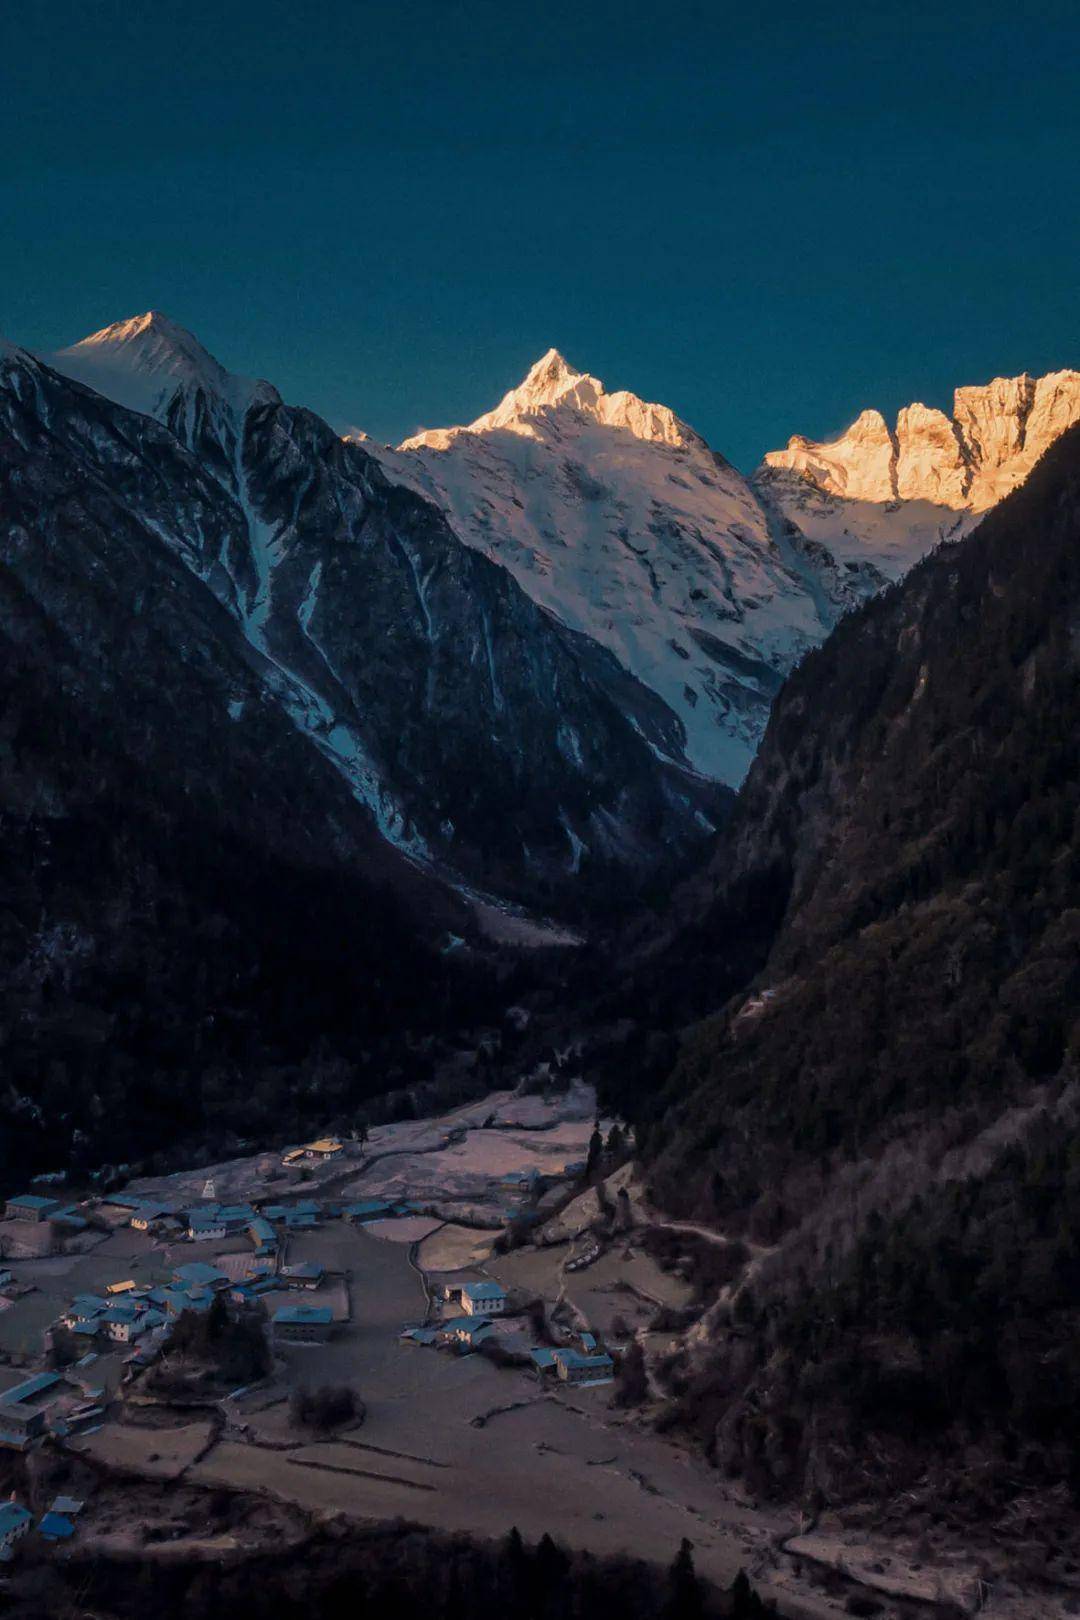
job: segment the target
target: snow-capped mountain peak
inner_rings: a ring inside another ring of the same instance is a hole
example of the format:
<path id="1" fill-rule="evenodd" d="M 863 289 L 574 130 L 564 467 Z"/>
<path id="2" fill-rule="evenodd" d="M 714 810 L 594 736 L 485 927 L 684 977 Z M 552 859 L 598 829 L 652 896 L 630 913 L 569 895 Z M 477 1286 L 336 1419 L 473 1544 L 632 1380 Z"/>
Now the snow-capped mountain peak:
<path id="1" fill-rule="evenodd" d="M 600 380 L 571 366 L 557 349 L 549 349 L 497 406 L 469 425 L 419 433 L 394 450 L 366 443 L 394 479 L 409 484 L 444 509 L 460 539 L 504 566 L 532 598 L 567 626 L 606 647 L 625 671 L 661 698 L 683 732 L 685 756 L 700 773 L 735 786 L 749 765 L 775 689 L 795 660 L 821 637 L 838 609 L 825 586 L 807 587 L 806 564 L 785 537 L 774 538 L 761 505 L 746 481 L 671 410 L 626 391 L 608 392 Z"/>
<path id="2" fill-rule="evenodd" d="M 551 347 L 535 362 L 518 388 L 510 391 L 504 398 L 500 410 L 512 403 L 519 414 L 556 404 L 580 382 L 589 382 L 602 391 L 602 385 L 572 367 L 557 349 Z"/>
<path id="3" fill-rule="evenodd" d="M 400 448 L 406 451 L 421 449 L 446 450 L 461 434 L 488 434 L 502 430 L 532 437 L 564 433 L 576 423 L 621 430 L 636 438 L 677 448 L 706 448 L 700 438 L 666 406 L 645 401 L 628 391 L 607 392 L 601 379 L 573 368 L 556 348 L 550 348 L 535 362 L 520 385 L 507 392 L 497 407 L 475 419 L 469 426 L 424 431 L 404 441 Z"/>
<path id="4" fill-rule="evenodd" d="M 129 408 L 162 419 L 178 393 L 189 395 L 199 392 L 241 411 L 260 393 L 277 397 L 269 385 L 229 374 L 189 331 L 160 312 L 152 311 L 110 324 L 73 345 L 42 357 L 55 369 Z"/>

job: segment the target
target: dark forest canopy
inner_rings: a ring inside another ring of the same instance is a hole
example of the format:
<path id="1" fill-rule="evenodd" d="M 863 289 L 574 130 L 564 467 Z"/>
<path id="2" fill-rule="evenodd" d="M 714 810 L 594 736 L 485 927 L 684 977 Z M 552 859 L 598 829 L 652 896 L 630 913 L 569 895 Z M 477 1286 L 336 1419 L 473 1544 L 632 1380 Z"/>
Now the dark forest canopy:
<path id="1" fill-rule="evenodd" d="M 886 1471 L 921 1466 L 920 1444 L 904 1459 L 904 1433 L 954 1447 L 976 1434 L 1003 1460 L 1035 1444 L 1043 1482 L 1080 1477 L 1074 1446 L 1080 1251 L 1075 1243 L 1080 1127 L 1080 432 L 1072 430 L 967 541 L 939 549 L 889 592 L 846 620 L 788 681 L 775 706 L 764 744 L 707 873 L 683 890 L 665 941 L 640 950 L 629 985 L 606 1009 L 634 1015 L 624 1043 L 603 1062 L 608 1093 L 635 1116 L 653 1196 L 667 1208 L 774 1247 L 707 1356 L 671 1369 L 677 1414 L 719 1461 L 781 1491 L 830 1477 L 815 1437 L 830 1427 L 843 1450 L 866 1426 L 892 1434 Z"/>

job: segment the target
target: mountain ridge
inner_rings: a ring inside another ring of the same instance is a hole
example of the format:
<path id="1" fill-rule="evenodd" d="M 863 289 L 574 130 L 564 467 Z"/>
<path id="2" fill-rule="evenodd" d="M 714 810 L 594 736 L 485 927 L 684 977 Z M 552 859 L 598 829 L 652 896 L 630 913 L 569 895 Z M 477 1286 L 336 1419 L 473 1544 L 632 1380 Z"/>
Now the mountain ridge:
<path id="1" fill-rule="evenodd" d="M 269 667 L 269 684 L 298 726 L 345 777 L 388 839 L 411 857 L 440 866 L 449 878 L 506 899 L 580 907 L 617 873 L 642 877 L 701 842 L 724 809 L 724 795 L 687 768 L 679 720 L 597 646 L 542 612 L 503 569 L 461 545 L 434 504 L 390 478 L 366 446 L 343 440 L 312 412 L 286 405 L 274 387 L 229 375 L 188 333 L 157 313 L 115 324 L 52 357 L 84 387 L 87 378 L 125 408 L 137 407 L 172 433 L 239 508 L 241 521 L 225 551 L 203 543 L 188 548 L 185 559 L 236 618 Z"/>
<path id="2" fill-rule="evenodd" d="M 916 401 L 900 409 L 892 428 L 878 410 L 866 409 L 836 440 L 818 441 L 794 434 L 783 451 L 767 452 L 758 471 L 769 468 L 800 473 L 825 493 L 857 500 L 886 501 L 925 499 L 957 509 L 983 512 L 1016 487 L 1059 435 L 1080 419 L 1080 373 L 1063 369 L 1035 378 L 1026 373 L 954 389 L 953 416 Z"/>
<path id="3" fill-rule="evenodd" d="M 670 410 L 623 390 L 609 394 L 598 379 L 573 368 L 556 349 L 549 349 L 497 406 L 463 427 L 425 430 L 392 449 L 364 441 L 391 474 L 438 504 L 463 542 L 505 566 L 531 597 L 573 629 L 590 636 L 662 699 L 686 731 L 688 757 L 696 769 L 733 787 L 741 780 L 757 745 L 773 694 L 786 673 L 848 607 L 882 582 L 871 560 L 838 568 L 822 547 L 808 547 L 793 527 L 776 523 L 747 480 Z"/>

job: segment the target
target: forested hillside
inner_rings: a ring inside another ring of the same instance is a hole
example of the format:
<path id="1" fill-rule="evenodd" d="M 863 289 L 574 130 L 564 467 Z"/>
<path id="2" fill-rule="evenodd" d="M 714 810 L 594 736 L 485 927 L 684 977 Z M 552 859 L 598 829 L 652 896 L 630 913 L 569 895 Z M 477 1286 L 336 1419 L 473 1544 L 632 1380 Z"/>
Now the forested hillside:
<path id="1" fill-rule="evenodd" d="M 961 544 L 940 548 L 899 585 L 848 619 L 787 683 L 710 874 L 678 899 L 683 927 L 637 966 L 638 1024 L 627 1045 L 620 1087 L 639 1117 L 652 1192 L 669 1210 L 712 1221 L 761 1245 L 753 1277 L 669 1373 L 676 1413 L 725 1465 L 752 1476 L 763 1490 L 858 1490 L 918 1474 L 930 1443 L 939 1457 L 960 1457 L 967 1443 L 995 1470 L 1079 1483 L 1080 1293 L 1080 761 L 1080 434 L 1073 430 L 1053 447 L 1026 483 Z M 666 1046 L 647 1024 L 670 1025 L 710 1007 L 718 1010 L 690 1032 L 663 1089 L 648 1093 Z"/>

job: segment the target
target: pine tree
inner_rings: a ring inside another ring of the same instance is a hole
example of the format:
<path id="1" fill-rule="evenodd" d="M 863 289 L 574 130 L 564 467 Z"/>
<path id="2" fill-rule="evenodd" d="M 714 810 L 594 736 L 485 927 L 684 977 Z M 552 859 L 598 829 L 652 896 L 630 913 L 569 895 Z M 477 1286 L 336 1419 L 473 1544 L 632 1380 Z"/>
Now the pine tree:
<path id="1" fill-rule="evenodd" d="M 732 1620 L 762 1620 L 767 1612 L 760 1598 L 753 1588 L 745 1571 L 739 1570 L 731 1589 L 732 1602 L 731 1613 Z"/>
<path id="2" fill-rule="evenodd" d="M 506 1572 L 506 1583 L 511 1601 L 516 1604 L 521 1604 L 528 1590 L 529 1580 L 529 1559 L 520 1533 L 516 1525 L 510 1529 L 503 1546 L 503 1556 Z"/>
<path id="3" fill-rule="evenodd" d="M 591 1184 L 595 1176 L 599 1166 L 603 1150 L 603 1140 L 598 1124 L 592 1133 L 589 1144 L 585 1171 L 586 1181 Z"/>
<path id="4" fill-rule="evenodd" d="M 668 1577 L 668 1598 L 665 1610 L 665 1620 L 699 1620 L 703 1613 L 703 1597 L 694 1566 L 692 1555 L 692 1543 L 684 1537 L 673 1562 Z"/>

